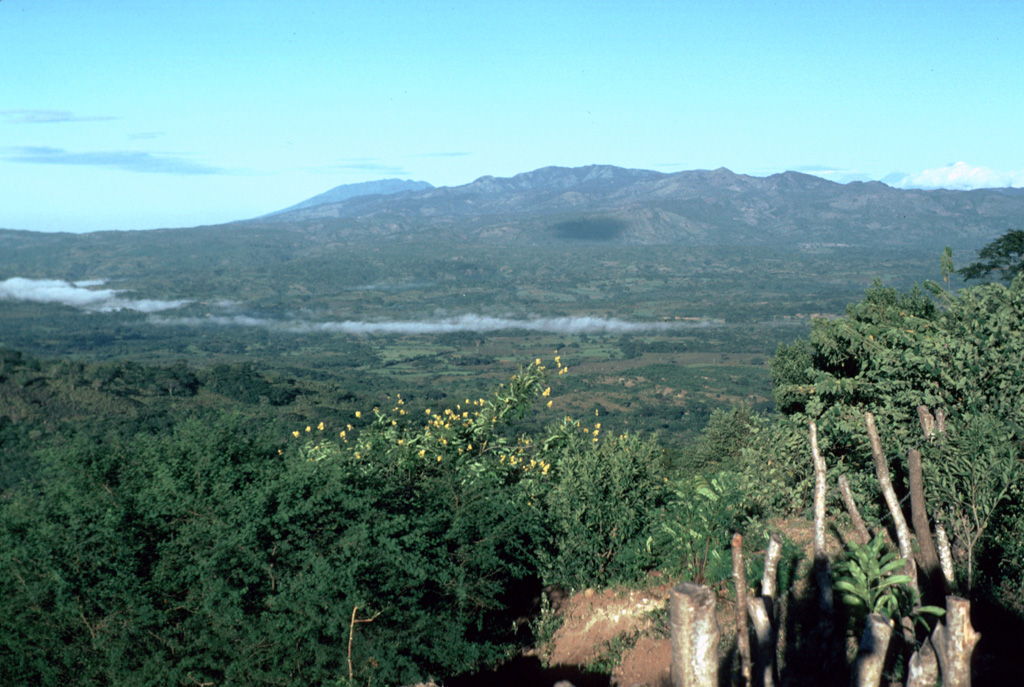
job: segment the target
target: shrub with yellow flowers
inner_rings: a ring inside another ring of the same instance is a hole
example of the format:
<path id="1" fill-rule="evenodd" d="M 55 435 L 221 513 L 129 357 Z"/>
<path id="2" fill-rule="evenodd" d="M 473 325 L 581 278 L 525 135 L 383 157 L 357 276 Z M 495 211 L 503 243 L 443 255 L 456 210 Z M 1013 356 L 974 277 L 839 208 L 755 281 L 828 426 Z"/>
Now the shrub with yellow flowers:
<path id="1" fill-rule="evenodd" d="M 366 599 L 365 614 L 381 613 L 359 631 L 367 641 L 392 629 L 420 627 L 417 613 L 431 612 L 433 629 L 415 640 L 416 649 L 403 649 L 419 665 L 435 665 L 442 655 L 445 672 L 467 669 L 494 658 L 515 644 L 504 603 L 513 589 L 523 585 L 559 584 L 569 587 L 602 585 L 641 574 L 643 543 L 664 493 L 660 452 L 653 443 L 634 436 L 608 434 L 597 417 L 588 427 L 566 416 L 538 434 L 524 431 L 521 422 L 539 399 L 543 405 L 551 398 L 550 370 L 538 359 L 498 386 L 488 398 L 466 399 L 452 407 L 410 412 L 401 396 L 393 406 L 355 414 L 362 427 L 327 428 L 323 423 L 294 431 L 291 455 L 314 470 L 340 471 L 347 485 L 358 485 L 371 529 L 386 529 L 387 537 L 376 541 L 373 553 L 380 576 L 360 598 Z M 557 375 L 566 369 L 556 357 Z"/>

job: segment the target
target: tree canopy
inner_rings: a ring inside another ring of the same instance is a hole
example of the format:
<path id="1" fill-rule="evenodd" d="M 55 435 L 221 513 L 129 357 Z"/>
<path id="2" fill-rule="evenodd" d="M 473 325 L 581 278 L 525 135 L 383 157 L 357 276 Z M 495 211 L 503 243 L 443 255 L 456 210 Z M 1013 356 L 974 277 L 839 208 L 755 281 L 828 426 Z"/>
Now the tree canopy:
<path id="1" fill-rule="evenodd" d="M 1000 279 L 1010 282 L 1024 270 L 1024 230 L 1011 230 L 988 244 L 979 252 L 977 261 L 957 271 L 966 280 L 978 280 L 986 278 L 992 273 L 996 273 Z"/>

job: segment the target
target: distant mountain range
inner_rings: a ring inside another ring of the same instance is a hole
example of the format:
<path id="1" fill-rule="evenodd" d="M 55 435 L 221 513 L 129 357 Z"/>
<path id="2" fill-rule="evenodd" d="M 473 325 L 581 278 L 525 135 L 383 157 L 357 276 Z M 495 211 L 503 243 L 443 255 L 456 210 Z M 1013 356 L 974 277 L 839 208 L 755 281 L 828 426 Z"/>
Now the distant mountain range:
<path id="1" fill-rule="evenodd" d="M 605 165 L 575 168 L 548 167 L 506 178 L 486 176 L 461 186 L 435 188 L 424 182 L 393 180 L 341 186 L 265 217 L 212 226 L 144 231 L 53 234 L 0 230 L 0 280 L 8 276 L 121 274 L 125 264 L 148 270 L 179 260 L 190 265 L 251 260 L 320 259 L 331 252 L 364 245 L 379 249 L 401 243 L 430 244 L 423 254 L 449 251 L 451 246 L 569 246 L 583 242 L 602 245 L 763 246 L 804 249 L 858 247 L 936 252 L 949 245 L 959 252 L 974 251 L 1010 229 L 1024 228 L 1024 189 L 1010 188 L 961 191 L 896 189 L 876 181 L 841 184 L 793 171 L 761 178 L 736 174 L 726 169 L 686 171 L 671 174 Z M 55 260 L 64 267 L 55 273 Z"/>
<path id="2" fill-rule="evenodd" d="M 388 179 L 382 180 L 342 185 L 338 186 L 318 195 L 267 216 L 290 212 L 327 204 L 336 204 L 355 197 L 378 195 L 390 195 L 406 191 L 420 191 L 434 188 L 431 184 L 421 181 Z"/>
<path id="3" fill-rule="evenodd" d="M 463 241 L 497 242 L 594 241 L 631 244 L 750 245 L 825 244 L 872 245 L 977 245 L 1024 223 L 1024 189 L 983 189 L 968 191 L 895 189 L 877 181 L 841 184 L 793 171 L 761 178 L 736 174 L 724 168 L 671 173 L 596 165 L 577 168 L 548 167 L 506 178 L 484 176 L 467 185 L 435 188 L 424 182 L 389 181 L 339 187 L 274 214 L 239 224 L 329 232 L 336 240 L 382 239 L 407 240 L 422 237 L 446 237 Z"/>

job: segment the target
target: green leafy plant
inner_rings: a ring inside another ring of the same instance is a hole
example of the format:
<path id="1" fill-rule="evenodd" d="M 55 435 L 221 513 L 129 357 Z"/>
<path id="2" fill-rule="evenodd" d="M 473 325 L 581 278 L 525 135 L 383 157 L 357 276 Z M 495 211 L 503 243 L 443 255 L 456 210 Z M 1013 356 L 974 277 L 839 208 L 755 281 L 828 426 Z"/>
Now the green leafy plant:
<path id="1" fill-rule="evenodd" d="M 710 584 L 727 578 L 731 572 L 731 559 L 727 552 L 730 538 L 743 515 L 742 501 L 743 495 L 738 479 L 730 473 L 722 472 L 708 477 L 698 475 L 675 484 L 660 528 L 647 542 L 647 550 L 658 559 L 660 566 L 671 571 L 679 570 L 688 578 L 700 584 Z"/>
<path id="2" fill-rule="evenodd" d="M 888 550 L 883 536 L 879 534 L 867 544 L 849 543 L 847 547 L 848 558 L 836 564 L 835 571 L 837 578 L 834 583 L 836 589 L 840 591 L 842 600 L 850 611 L 852 617 L 861 623 L 868 614 L 878 613 L 894 621 L 904 616 L 919 617 L 923 614 L 941 616 L 946 612 L 937 606 L 918 606 L 915 592 L 910 587 L 911 577 L 898 571 L 904 570 L 906 562 L 896 551 Z"/>
<path id="3" fill-rule="evenodd" d="M 572 588 L 596 587 L 638 578 L 653 563 L 643 553 L 643 543 L 656 527 L 666 490 L 660 450 L 652 441 L 626 434 L 603 437 L 599 421 L 591 427 L 582 426 L 581 422 L 567 418 L 549 429 L 545 439 L 538 448 L 538 462 L 552 466 L 547 480 L 536 481 L 549 537 L 548 545 L 539 555 L 545 582 Z"/>
<path id="4" fill-rule="evenodd" d="M 849 558 L 836 564 L 836 573 L 841 576 L 835 582 L 835 587 L 842 592 L 842 599 L 855 617 L 864 617 L 873 613 L 881 614 L 891 619 L 895 618 L 899 610 L 899 597 L 896 587 L 911 582 L 909 575 L 896 573 L 905 567 L 905 561 L 894 551 L 885 552 L 886 542 L 879 533 L 869 544 L 861 545 L 851 541 L 848 545 Z"/>
<path id="5" fill-rule="evenodd" d="M 967 589 L 973 588 L 975 563 L 978 548 L 1000 508 L 1024 482 L 1024 465 L 1021 460 L 1021 450 L 1014 440 L 1014 429 L 993 415 L 967 413 L 952 419 L 949 431 L 933 449 L 928 466 L 929 484 L 936 516 L 965 547 L 967 555 Z"/>

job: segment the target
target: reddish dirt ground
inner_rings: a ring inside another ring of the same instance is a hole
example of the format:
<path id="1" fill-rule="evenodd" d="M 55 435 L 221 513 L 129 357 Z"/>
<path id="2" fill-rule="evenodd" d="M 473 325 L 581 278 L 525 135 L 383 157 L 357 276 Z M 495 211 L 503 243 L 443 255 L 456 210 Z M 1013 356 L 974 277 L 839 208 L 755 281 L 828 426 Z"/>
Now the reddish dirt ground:
<path id="1" fill-rule="evenodd" d="M 567 665 L 584 666 L 597 660 L 608 651 L 609 645 L 617 636 L 628 637 L 639 631 L 650 630 L 653 624 L 650 613 L 664 608 L 668 601 L 670 585 L 660 585 L 650 589 L 637 591 L 609 590 L 598 593 L 591 590 L 577 594 L 564 601 L 559 611 L 564 621 L 552 638 L 548 660 L 552 666 Z M 661 687 L 669 685 L 669 670 L 671 659 L 669 639 L 657 639 L 645 636 L 641 638 L 633 648 L 624 653 L 621 661 L 612 673 L 612 684 L 624 687 Z"/>

